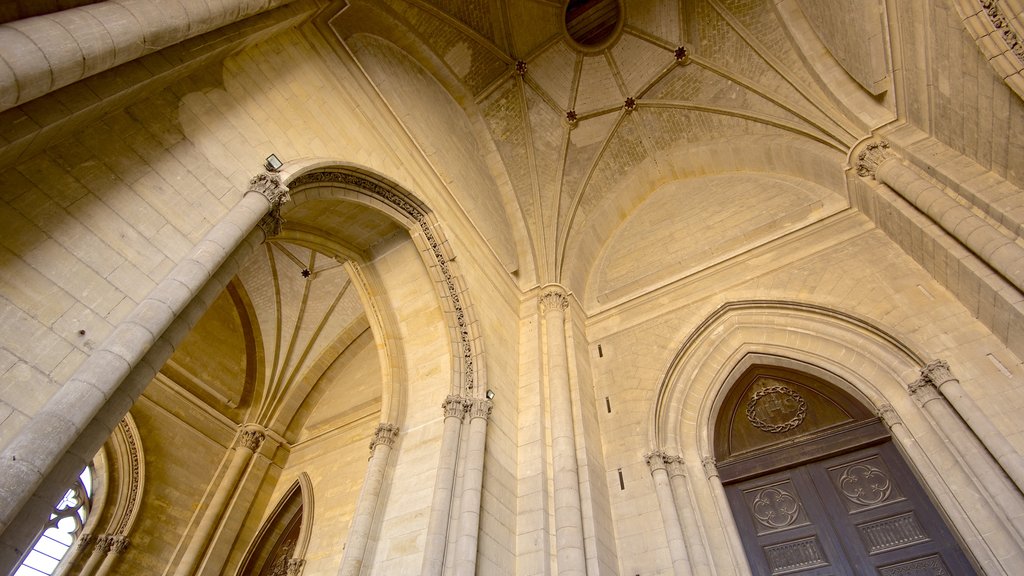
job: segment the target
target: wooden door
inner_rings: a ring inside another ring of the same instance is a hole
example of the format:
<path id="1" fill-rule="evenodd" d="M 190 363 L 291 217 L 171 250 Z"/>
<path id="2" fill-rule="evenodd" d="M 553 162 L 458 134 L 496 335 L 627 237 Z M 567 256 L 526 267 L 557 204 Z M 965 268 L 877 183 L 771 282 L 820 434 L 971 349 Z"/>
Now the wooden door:
<path id="1" fill-rule="evenodd" d="M 956 576 L 976 574 L 942 519 L 890 441 L 729 485 L 726 489 L 752 569 L 758 575 L 803 575 Z"/>

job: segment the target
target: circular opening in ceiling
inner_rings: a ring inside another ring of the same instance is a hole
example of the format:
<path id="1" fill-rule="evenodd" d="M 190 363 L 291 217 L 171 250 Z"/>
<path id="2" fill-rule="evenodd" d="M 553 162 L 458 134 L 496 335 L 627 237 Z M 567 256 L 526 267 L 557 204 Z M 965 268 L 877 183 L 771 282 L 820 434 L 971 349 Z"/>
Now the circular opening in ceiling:
<path id="1" fill-rule="evenodd" d="M 622 10 L 619 0 L 569 0 L 566 5 L 565 12 L 565 24 L 568 35 L 576 44 L 585 49 L 597 49 L 602 48 L 609 43 L 620 27 Z"/>

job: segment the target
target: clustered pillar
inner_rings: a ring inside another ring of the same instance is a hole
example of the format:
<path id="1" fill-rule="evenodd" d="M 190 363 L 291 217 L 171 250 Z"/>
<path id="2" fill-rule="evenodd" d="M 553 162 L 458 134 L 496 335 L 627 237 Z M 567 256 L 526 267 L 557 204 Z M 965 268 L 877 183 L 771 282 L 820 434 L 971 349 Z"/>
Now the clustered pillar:
<path id="1" fill-rule="evenodd" d="M 380 493 L 382 489 L 392 447 L 399 430 L 397 425 L 389 423 L 379 423 L 370 444 L 371 455 L 349 532 L 344 556 L 339 574 L 343 576 L 357 576 L 361 571 L 376 513 Z"/>
<path id="2" fill-rule="evenodd" d="M 421 572 L 424 576 L 438 576 L 442 573 L 451 511 L 462 421 L 468 405 L 467 399 L 456 395 L 449 395 L 442 405 L 444 420 L 438 467 L 426 537 L 424 559 Z"/>
<path id="3" fill-rule="evenodd" d="M 110 573 L 114 565 L 131 543 L 127 536 L 116 534 L 103 534 L 97 537 L 90 535 L 83 535 L 79 540 L 79 546 L 82 551 L 92 545 L 92 552 L 78 576 L 105 576 Z"/>
<path id="4" fill-rule="evenodd" d="M 476 572 L 476 561 L 482 492 L 483 474 L 487 425 L 493 406 L 489 400 L 476 398 L 471 401 L 469 407 L 470 422 L 462 485 L 459 530 L 456 548 L 455 571 L 456 576 L 473 576 Z"/>
<path id="5" fill-rule="evenodd" d="M 567 293 L 561 286 L 549 285 L 542 290 L 540 302 L 544 317 L 547 353 L 547 383 L 550 406 L 550 424 L 554 478 L 554 499 L 558 574 L 565 576 L 583 576 L 587 573 L 585 553 L 577 456 L 568 365 L 565 313 L 569 303 Z"/>
<path id="6" fill-rule="evenodd" d="M 678 575 L 690 574 L 691 569 L 677 508 L 667 467 L 667 461 L 672 458 L 660 451 L 648 452 L 644 457 L 651 473 L 660 507 L 674 573 Z"/>
<path id="7" fill-rule="evenodd" d="M 257 426 L 249 425 L 241 429 L 237 438 L 237 443 L 229 465 L 195 531 L 190 539 L 187 547 L 174 572 L 174 576 L 188 576 L 192 574 L 203 558 L 212 536 L 218 526 L 230 500 L 235 493 L 244 472 L 247 468 L 254 454 L 259 448 L 265 438 L 265 430 Z"/>

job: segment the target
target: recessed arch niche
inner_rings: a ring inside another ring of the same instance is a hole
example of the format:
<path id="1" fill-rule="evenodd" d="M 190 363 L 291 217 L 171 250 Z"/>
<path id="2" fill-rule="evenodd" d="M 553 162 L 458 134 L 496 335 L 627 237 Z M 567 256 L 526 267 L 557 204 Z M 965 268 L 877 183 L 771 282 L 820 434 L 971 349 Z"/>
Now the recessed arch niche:
<path id="1" fill-rule="evenodd" d="M 302 566 L 309 542 L 312 529 L 313 515 L 313 493 L 311 479 L 303 472 L 293 483 L 264 522 L 245 555 L 237 573 L 240 576 L 267 576 L 286 572 L 291 575 L 294 571 L 286 571 L 289 566 Z"/>

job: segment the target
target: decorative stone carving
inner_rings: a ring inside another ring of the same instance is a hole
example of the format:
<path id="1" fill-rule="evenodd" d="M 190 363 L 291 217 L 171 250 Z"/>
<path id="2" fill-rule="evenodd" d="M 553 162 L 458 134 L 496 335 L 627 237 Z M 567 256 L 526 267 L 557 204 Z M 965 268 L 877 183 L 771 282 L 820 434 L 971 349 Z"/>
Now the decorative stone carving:
<path id="1" fill-rule="evenodd" d="M 143 462 L 141 455 L 141 442 L 138 431 L 127 416 L 119 422 L 119 433 L 124 442 L 127 453 L 129 469 L 127 476 L 128 489 L 125 493 L 125 504 L 123 508 L 124 512 L 115 527 L 114 532 L 120 534 L 125 534 L 129 532 L 130 525 L 138 512 L 144 475 Z"/>
<path id="2" fill-rule="evenodd" d="M 526 62 L 522 60 L 518 60 L 515 64 L 515 70 L 516 74 L 520 76 L 524 76 L 528 70 L 528 66 Z"/>
<path id="3" fill-rule="evenodd" d="M 493 403 L 487 399 L 473 399 L 468 406 L 468 411 L 471 418 L 482 418 L 487 419 L 491 414 L 493 407 Z"/>
<path id="4" fill-rule="evenodd" d="M 279 205 L 274 205 L 269 212 L 260 219 L 258 226 L 263 230 L 266 237 L 269 238 L 280 234 L 285 220 L 281 217 Z"/>
<path id="5" fill-rule="evenodd" d="M 578 113 L 574 110 L 567 110 L 565 117 L 566 121 L 570 129 L 575 128 L 578 124 Z"/>
<path id="6" fill-rule="evenodd" d="M 394 440 L 400 428 L 397 425 L 389 423 L 379 423 L 375 431 L 374 436 L 370 443 L 370 450 L 372 451 L 379 445 L 393 446 Z"/>
<path id="7" fill-rule="evenodd" d="M 423 237 L 426 241 L 437 264 L 437 268 L 444 282 L 453 311 L 462 354 L 464 385 L 467 390 L 472 390 L 475 386 L 475 355 L 473 349 L 473 336 L 469 320 L 463 305 L 461 292 L 457 286 L 449 262 L 442 249 L 442 244 L 434 233 L 433 228 L 422 209 L 393 190 L 360 175 L 344 172 L 323 171 L 309 173 L 295 179 L 292 183 L 293 188 L 319 183 L 332 183 L 355 189 L 373 196 L 405 214 L 419 225 Z"/>
<path id="8" fill-rule="evenodd" d="M 885 161 L 895 156 L 890 149 L 889 143 L 883 139 L 875 142 L 868 143 L 862 151 L 858 154 L 856 166 L 858 176 L 875 178 L 878 167 Z"/>
<path id="9" fill-rule="evenodd" d="M 95 539 L 95 551 L 101 554 L 105 554 L 110 551 L 111 541 L 111 536 L 104 534 Z"/>
<path id="10" fill-rule="evenodd" d="M 1004 14 L 999 4 L 996 0 L 980 0 L 980 4 L 994 27 L 1001 37 L 1011 52 L 1024 64 L 1024 42 L 1016 30 L 1015 31 Z"/>
<path id="11" fill-rule="evenodd" d="M 568 308 L 569 302 L 567 295 L 560 287 L 549 287 L 544 290 L 539 298 L 540 303 L 542 310 L 564 310 Z"/>
<path id="12" fill-rule="evenodd" d="M 241 431 L 238 442 L 239 442 L 239 446 L 243 447 L 255 453 L 259 448 L 265 439 L 265 434 L 259 430 L 251 428 L 248 428 Z"/>
<path id="13" fill-rule="evenodd" d="M 681 64 L 688 64 L 690 61 L 688 50 L 683 46 L 678 46 L 674 52 L 674 56 L 676 61 Z"/>
<path id="14" fill-rule="evenodd" d="M 933 383 L 929 380 L 922 378 L 912 383 L 908 386 L 908 391 L 913 398 L 923 405 L 928 402 L 940 398 L 939 394 Z"/>
<path id="15" fill-rule="evenodd" d="M 902 420 L 892 405 L 888 403 L 884 403 L 879 406 L 877 410 L 877 414 L 890 429 L 896 425 L 902 424 Z"/>
<path id="16" fill-rule="evenodd" d="M 645 453 L 643 457 L 649 468 L 652 473 L 659 469 L 663 470 L 667 470 L 667 461 L 670 457 L 665 452 L 658 450 Z"/>
<path id="17" fill-rule="evenodd" d="M 87 549 L 89 545 L 91 545 L 95 539 L 95 536 L 91 533 L 83 533 L 78 537 L 77 544 L 78 550 L 81 551 Z"/>
<path id="18" fill-rule="evenodd" d="M 706 476 L 708 479 L 719 476 L 717 469 L 717 463 L 715 458 L 711 456 L 707 456 L 702 458 L 701 462 Z"/>
<path id="19" fill-rule="evenodd" d="M 454 395 L 449 395 L 441 406 L 443 408 L 446 418 L 451 417 L 456 417 L 461 419 L 465 413 L 467 408 L 467 403 L 465 397 Z"/>
<path id="20" fill-rule="evenodd" d="M 633 97 L 627 97 L 624 103 L 624 109 L 627 113 L 635 110 L 637 106 L 637 100 Z"/>
<path id="21" fill-rule="evenodd" d="M 262 195 L 269 201 L 272 206 L 279 206 L 284 203 L 290 201 L 289 188 L 283 185 L 279 176 L 275 174 L 267 172 L 261 172 L 255 176 L 250 180 L 247 192 L 257 193 Z"/>
<path id="22" fill-rule="evenodd" d="M 794 429 L 803 422 L 807 414 L 807 402 L 799 393 L 773 380 L 761 379 L 765 383 L 773 383 L 757 391 L 747 403 L 746 414 L 748 421 L 755 427 L 763 431 L 771 433 L 783 433 Z"/>
<path id="23" fill-rule="evenodd" d="M 123 535 L 115 535 L 109 537 L 108 546 L 109 553 L 114 554 L 122 554 L 130 545 L 130 541 L 128 537 Z"/>
<path id="24" fill-rule="evenodd" d="M 663 459 L 667 465 L 668 472 L 671 477 L 681 476 L 685 477 L 686 473 L 685 462 L 683 458 L 679 456 L 665 455 Z"/>
<path id="25" fill-rule="evenodd" d="M 948 363 L 942 360 L 936 360 L 927 364 L 921 371 L 921 378 L 929 382 L 937 388 L 941 388 L 943 384 L 956 379 L 952 374 Z"/>
<path id="26" fill-rule="evenodd" d="M 305 563 L 304 559 L 293 558 L 286 561 L 286 576 L 299 576 Z"/>

